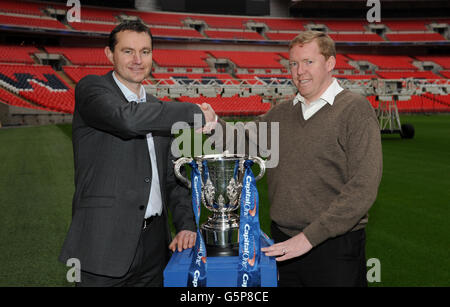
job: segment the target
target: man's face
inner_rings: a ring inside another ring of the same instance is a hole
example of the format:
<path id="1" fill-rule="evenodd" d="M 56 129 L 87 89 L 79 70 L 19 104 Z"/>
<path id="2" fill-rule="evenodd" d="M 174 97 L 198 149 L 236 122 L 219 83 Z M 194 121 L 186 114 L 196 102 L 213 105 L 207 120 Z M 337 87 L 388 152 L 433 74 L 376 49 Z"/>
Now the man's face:
<path id="1" fill-rule="evenodd" d="M 332 82 L 332 75 L 331 73 L 335 65 L 335 58 L 332 56 L 325 60 L 325 57 L 321 54 L 316 40 L 302 45 L 298 44 L 292 47 L 289 52 L 289 63 L 292 79 L 300 94 L 309 102 L 316 101 Z"/>
<path id="2" fill-rule="evenodd" d="M 144 32 L 138 33 L 138 32 L 126 30 L 116 33 L 117 42 L 113 53 L 108 46 L 105 49 L 105 54 L 114 66 L 114 70 L 117 78 L 129 88 L 133 88 L 140 84 L 150 73 L 152 65 L 152 48 L 150 36 Z"/>

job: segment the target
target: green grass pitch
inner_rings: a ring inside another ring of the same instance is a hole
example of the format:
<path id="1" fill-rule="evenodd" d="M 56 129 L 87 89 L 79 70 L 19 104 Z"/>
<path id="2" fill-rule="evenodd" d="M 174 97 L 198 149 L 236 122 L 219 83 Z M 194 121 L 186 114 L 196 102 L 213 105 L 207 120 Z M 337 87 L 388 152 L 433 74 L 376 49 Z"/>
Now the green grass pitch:
<path id="1" fill-rule="evenodd" d="M 417 131 L 413 140 L 403 140 L 397 135 L 382 136 L 384 168 L 382 180 L 377 200 L 371 210 L 367 230 L 366 259 L 377 258 L 381 266 L 381 282 L 368 283 L 372 286 L 450 286 L 450 259 L 449 254 L 450 240 L 448 223 L 450 198 L 450 115 L 415 115 L 401 117 L 402 122 L 412 123 Z M 70 124 L 49 126 L 0 129 L 0 286 L 72 286 L 66 280 L 66 274 L 69 268 L 58 262 L 57 258 L 71 219 L 71 203 L 73 192 L 73 161 Z M 269 205 L 267 199 L 266 184 L 264 179 L 259 182 L 261 227 L 266 233 L 270 233 Z"/>

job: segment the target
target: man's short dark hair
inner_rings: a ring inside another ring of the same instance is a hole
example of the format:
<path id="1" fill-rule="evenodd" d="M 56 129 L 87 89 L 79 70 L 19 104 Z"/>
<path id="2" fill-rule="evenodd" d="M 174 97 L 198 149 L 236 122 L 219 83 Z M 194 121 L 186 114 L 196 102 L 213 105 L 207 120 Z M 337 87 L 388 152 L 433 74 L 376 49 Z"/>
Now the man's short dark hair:
<path id="1" fill-rule="evenodd" d="M 113 53 L 114 49 L 114 48 L 117 43 L 117 33 L 123 31 L 132 31 L 140 33 L 144 32 L 148 34 L 150 36 L 151 40 L 152 50 L 153 48 L 153 38 L 150 29 L 144 24 L 140 21 L 124 21 L 115 27 L 111 32 L 109 36 L 108 46 Z"/>

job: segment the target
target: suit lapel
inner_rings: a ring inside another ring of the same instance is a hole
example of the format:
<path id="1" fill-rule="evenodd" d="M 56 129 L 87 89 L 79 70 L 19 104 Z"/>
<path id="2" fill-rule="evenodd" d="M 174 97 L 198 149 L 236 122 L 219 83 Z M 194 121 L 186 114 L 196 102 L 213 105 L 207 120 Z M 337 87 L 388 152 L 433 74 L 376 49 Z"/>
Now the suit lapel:
<path id="1" fill-rule="evenodd" d="M 110 84 L 114 92 L 120 97 L 122 97 L 122 100 L 124 103 L 128 103 L 128 101 L 123 93 L 115 81 L 113 77 L 113 70 L 112 70 L 103 76 L 106 80 L 108 84 Z"/>

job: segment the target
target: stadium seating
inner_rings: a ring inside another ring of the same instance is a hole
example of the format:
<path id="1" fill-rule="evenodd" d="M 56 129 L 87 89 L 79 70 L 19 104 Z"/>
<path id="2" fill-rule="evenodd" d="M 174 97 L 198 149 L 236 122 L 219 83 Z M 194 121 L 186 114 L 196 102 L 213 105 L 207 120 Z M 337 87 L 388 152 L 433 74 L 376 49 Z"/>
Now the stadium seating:
<path id="1" fill-rule="evenodd" d="M 263 114 L 267 112 L 270 108 L 270 103 L 263 103 L 260 96 L 240 97 L 236 95 L 232 97 L 199 97 L 195 98 L 183 96 L 176 99 L 179 101 L 195 103 L 200 104 L 204 102 L 209 103 L 219 116 L 251 116 Z"/>
<path id="2" fill-rule="evenodd" d="M 382 23 L 386 26 L 392 31 L 426 31 L 428 30 L 425 25 L 430 22 L 427 20 L 389 20 L 383 19 Z"/>
<path id="3" fill-rule="evenodd" d="M 356 80 L 368 80 L 375 79 L 379 78 L 379 76 L 371 74 L 360 74 L 348 75 L 336 74 L 333 76 L 339 79 Z"/>
<path id="4" fill-rule="evenodd" d="M 22 99 L 14 95 L 8 91 L 0 87 L 0 102 L 3 102 L 9 105 L 38 110 L 46 110 L 46 108 L 41 107 L 33 105 Z"/>
<path id="5" fill-rule="evenodd" d="M 110 33 L 117 24 L 106 24 L 102 23 L 82 22 L 72 22 L 68 24 L 75 30 L 86 32 L 101 32 Z"/>
<path id="6" fill-rule="evenodd" d="M 407 41 L 411 42 L 428 41 L 444 41 L 446 40 L 442 35 L 438 33 L 433 32 L 431 33 L 397 33 L 393 34 L 389 33 L 386 34 L 386 38 L 390 41 L 395 41 L 402 42 Z"/>
<path id="7" fill-rule="evenodd" d="M 363 32 L 367 30 L 363 27 L 368 23 L 366 21 L 356 20 L 323 20 L 325 21 L 321 21 L 320 24 L 325 24 L 331 32 L 332 31 L 356 31 Z"/>
<path id="8" fill-rule="evenodd" d="M 35 62 L 33 60 L 30 55 L 39 51 L 36 47 L 32 46 L 22 46 L 4 45 L 0 45 L 0 62 L 9 63 L 15 62 L 18 63 L 27 63 L 31 64 Z"/>
<path id="9" fill-rule="evenodd" d="M 205 38 L 199 32 L 193 29 L 189 28 L 164 28 L 152 27 L 151 32 L 152 30 L 152 35 L 155 37 L 174 37 L 193 38 Z"/>
<path id="10" fill-rule="evenodd" d="M 376 71 L 376 74 L 380 77 L 386 79 L 398 79 L 407 78 L 426 79 L 439 79 L 444 78 L 438 75 L 437 75 L 430 71 Z"/>
<path id="11" fill-rule="evenodd" d="M 444 69 L 450 69 L 450 57 L 448 56 L 416 56 L 415 58 L 421 61 L 430 61 L 435 63 L 439 65 Z"/>
<path id="12" fill-rule="evenodd" d="M 0 14 L 0 24 L 5 25 L 17 26 L 21 26 L 35 28 L 61 29 L 67 30 L 67 27 L 55 19 L 52 19 L 48 17 L 31 17 L 13 16 Z"/>
<path id="13" fill-rule="evenodd" d="M 94 67 L 74 66 L 64 66 L 63 69 L 66 74 L 76 83 L 80 80 L 87 75 L 93 74 L 94 75 L 103 75 L 110 71 L 113 67 Z"/>
<path id="14" fill-rule="evenodd" d="M 330 33 L 329 35 L 334 41 L 339 42 L 371 42 L 384 41 L 383 38 L 378 35 L 373 33 L 355 34 L 336 34 Z"/>
<path id="15" fill-rule="evenodd" d="M 147 24 L 151 26 L 157 25 L 170 26 L 175 26 L 179 27 L 183 26 L 182 20 L 188 17 L 187 15 L 177 14 L 163 13 L 155 12 L 145 12 L 129 11 L 127 9 L 124 13 L 129 16 L 137 16 Z"/>
<path id="16" fill-rule="evenodd" d="M 286 68 L 280 64 L 279 61 L 280 56 L 274 52 L 265 52 L 237 51 L 214 51 L 216 50 L 208 52 L 216 59 L 225 58 L 230 60 L 239 67 L 244 68 Z"/>
<path id="17" fill-rule="evenodd" d="M 413 59 L 407 56 L 395 55 L 385 56 L 387 55 L 378 55 L 356 54 L 347 54 L 346 56 L 351 59 L 357 61 L 367 61 L 375 65 L 380 69 L 387 69 L 385 70 L 393 69 L 395 70 L 400 69 L 418 70 L 417 66 L 412 65 Z"/>
<path id="18" fill-rule="evenodd" d="M 73 113 L 74 99 L 74 91 L 67 83 L 60 79 L 54 70 L 50 66 L 40 65 L 16 65 L 0 64 L 0 84 L 9 91 L 17 94 L 49 110 L 68 113 Z"/>
<path id="19" fill-rule="evenodd" d="M 229 39 L 248 40 L 264 40 L 265 38 L 258 33 L 253 31 L 220 31 L 206 30 L 205 33 L 209 38 L 216 39 Z"/>
<path id="20" fill-rule="evenodd" d="M 265 23 L 269 28 L 271 30 L 287 30 L 300 31 L 305 30 L 304 28 L 304 24 L 300 19 L 284 18 L 254 18 L 253 21 Z"/>
<path id="21" fill-rule="evenodd" d="M 298 33 L 279 32 L 266 32 L 265 34 L 268 39 L 275 41 L 289 41 L 293 39 Z"/>
<path id="22" fill-rule="evenodd" d="M 205 60 L 209 56 L 206 52 L 202 50 L 186 50 L 164 49 L 155 49 L 153 53 L 153 61 L 160 66 L 167 67 L 209 67 Z"/>
<path id="23" fill-rule="evenodd" d="M 46 46 L 45 48 L 48 53 L 53 54 L 59 54 L 65 56 L 72 64 L 77 65 L 101 65 L 106 66 L 111 64 L 106 56 L 103 48 L 94 48 L 72 47 L 56 47 Z"/>
<path id="24" fill-rule="evenodd" d="M 1 13 L 5 13 L 22 14 L 28 15 L 43 16 L 43 14 L 41 10 L 41 8 L 45 7 L 45 5 L 41 3 L 37 3 L 18 1 L 1 0 L 0 3 L 0 11 Z"/>
<path id="25" fill-rule="evenodd" d="M 361 44 L 394 46 L 402 42 L 429 45 L 448 41 L 444 35 L 432 31 L 431 22 L 450 23 L 449 19 L 418 19 L 410 20 L 384 19 L 378 24 L 386 27 L 383 33 L 373 33 L 365 20 L 284 18 L 232 16 L 158 12 L 142 12 L 126 9 L 100 9 L 84 5 L 80 23 L 72 22 L 67 24 L 49 16 L 44 9 L 49 8 L 67 11 L 66 5 L 47 2 L 40 3 L 5 0 L 0 0 L 0 22 L 3 27 L 10 27 L 56 31 L 105 37 L 118 23 L 121 16 L 137 16 L 150 26 L 155 39 L 163 44 L 163 48 L 155 48 L 153 55 L 154 66 L 151 77 L 143 84 L 155 84 L 155 80 L 167 79 L 169 84 L 198 82 L 205 84 L 213 80 L 218 83 L 240 84 L 244 80 L 250 85 L 276 82 L 283 84 L 292 78 L 287 67 L 288 53 L 268 50 L 279 50 L 301 31 L 311 27 L 323 28 L 339 44 L 347 47 Z M 0 100 L 9 104 L 69 113 L 73 112 L 73 84 L 88 74 L 104 74 L 111 70 L 111 64 L 105 56 L 103 47 L 60 47 L 48 45 L 22 46 L 0 45 Z M 396 79 L 411 78 L 444 82 L 450 77 L 450 57 L 443 55 L 426 55 L 422 56 L 367 54 L 351 52 L 336 55 L 335 78 L 346 80 L 361 80 L 367 82 L 372 79 Z M 183 96 L 176 100 L 200 103 L 205 101 L 213 105 L 220 115 L 256 115 L 265 113 L 271 105 L 263 102 L 261 96 L 240 97 L 236 95 L 231 97 L 203 97 L 191 98 Z M 415 96 L 408 102 L 399 102 L 400 112 L 450 112 L 449 96 L 425 94 L 421 96 Z M 68 61 L 61 72 L 56 72 L 50 66 L 34 65 L 38 60 L 32 53 L 62 54 Z M 245 41 L 245 45 L 262 43 L 272 47 L 255 52 L 232 46 L 235 40 Z M 194 42 L 194 49 L 180 47 L 172 41 Z M 223 58 L 231 63 L 235 69 L 219 67 Z M 374 65 L 367 68 L 359 68 L 359 61 L 366 61 Z M 367 97 L 374 107 L 379 106 L 374 97 Z M 426 61 L 435 63 L 432 68 L 423 67 Z M 69 77 L 69 86 L 61 75 Z M 205 47 L 217 43 L 214 48 Z M 258 26 L 258 31 L 249 28 Z M 191 28 L 195 20 L 196 29 Z"/>

